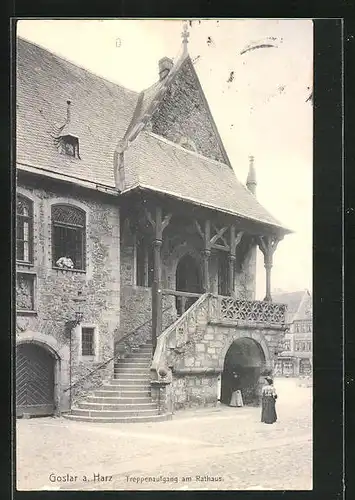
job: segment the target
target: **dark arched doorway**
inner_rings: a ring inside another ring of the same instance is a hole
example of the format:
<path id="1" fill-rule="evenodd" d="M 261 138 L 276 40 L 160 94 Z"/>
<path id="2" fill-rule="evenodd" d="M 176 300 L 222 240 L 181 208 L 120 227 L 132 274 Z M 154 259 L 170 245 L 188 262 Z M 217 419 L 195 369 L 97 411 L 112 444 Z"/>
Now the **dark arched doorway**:
<path id="1" fill-rule="evenodd" d="M 202 293 L 202 283 L 200 267 L 195 259 L 191 255 L 187 254 L 181 258 L 176 269 L 176 290 L 179 291 L 194 293 Z M 176 305 L 178 314 L 181 314 L 182 310 L 188 309 L 198 298 L 187 298 L 184 302 L 184 306 L 182 306 L 181 299 L 177 297 Z"/>
<path id="2" fill-rule="evenodd" d="M 258 404 L 258 385 L 260 376 L 265 368 L 265 357 L 261 346 L 254 340 L 250 338 L 241 338 L 233 342 L 229 348 L 225 357 L 224 366 L 221 382 L 221 402 L 225 404 L 229 404 L 233 390 L 241 390 L 244 404 L 247 405 L 254 405 Z"/>
<path id="3" fill-rule="evenodd" d="M 56 359 L 47 349 L 34 343 L 24 343 L 17 346 L 16 355 L 16 413 L 18 418 L 25 414 L 36 416 L 52 415 L 55 410 L 55 367 Z"/>

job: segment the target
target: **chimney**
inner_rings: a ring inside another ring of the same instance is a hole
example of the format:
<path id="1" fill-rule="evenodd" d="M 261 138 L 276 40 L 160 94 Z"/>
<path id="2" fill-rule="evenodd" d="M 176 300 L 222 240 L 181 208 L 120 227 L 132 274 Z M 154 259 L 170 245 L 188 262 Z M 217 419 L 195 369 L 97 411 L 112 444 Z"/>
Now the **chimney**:
<path id="1" fill-rule="evenodd" d="M 257 184 L 256 179 L 256 174 L 254 164 L 254 158 L 253 156 L 249 156 L 249 170 L 246 185 L 250 192 L 254 195 L 256 194 L 256 188 Z"/>
<path id="2" fill-rule="evenodd" d="M 159 63 L 159 77 L 160 81 L 166 78 L 173 66 L 173 62 L 170 58 L 166 57 L 165 57 L 161 59 L 160 59 L 158 65 Z"/>

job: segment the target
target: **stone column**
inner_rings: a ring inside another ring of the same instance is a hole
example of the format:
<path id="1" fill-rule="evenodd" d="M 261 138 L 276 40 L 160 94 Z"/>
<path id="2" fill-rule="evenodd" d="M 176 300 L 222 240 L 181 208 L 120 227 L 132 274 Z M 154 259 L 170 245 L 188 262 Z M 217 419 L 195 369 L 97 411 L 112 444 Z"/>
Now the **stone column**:
<path id="1" fill-rule="evenodd" d="M 203 261 L 203 289 L 206 294 L 210 291 L 210 286 L 209 265 L 209 261 L 211 253 L 210 244 L 211 246 L 210 239 L 210 220 L 205 220 L 204 243 L 204 248 L 202 253 Z"/>
<path id="2" fill-rule="evenodd" d="M 162 291 L 161 278 L 162 274 L 161 257 L 162 235 L 162 211 L 160 206 L 157 206 L 155 213 L 155 234 L 153 242 L 154 258 L 154 275 L 152 287 L 152 336 L 153 354 L 157 344 L 157 339 L 162 331 Z"/>
<path id="3" fill-rule="evenodd" d="M 264 301 L 272 302 L 271 291 L 271 271 L 273 263 L 273 256 L 279 242 L 282 238 L 282 236 L 268 235 L 266 236 L 261 236 L 257 238 L 258 245 L 264 256 L 264 265 L 266 272 L 266 293 Z"/>

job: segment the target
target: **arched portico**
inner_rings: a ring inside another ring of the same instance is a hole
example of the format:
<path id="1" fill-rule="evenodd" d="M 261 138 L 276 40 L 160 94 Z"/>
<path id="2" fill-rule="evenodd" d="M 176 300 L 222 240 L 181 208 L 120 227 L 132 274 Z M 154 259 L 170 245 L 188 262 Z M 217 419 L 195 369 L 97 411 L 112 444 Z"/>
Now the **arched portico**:
<path id="1" fill-rule="evenodd" d="M 225 355 L 224 360 L 221 382 L 221 392 L 220 399 L 222 403 L 229 404 L 233 390 L 241 390 L 243 398 L 244 404 L 252 405 L 258 402 L 258 392 L 259 380 L 267 365 L 267 357 L 260 343 L 250 337 L 240 337 L 231 343 Z"/>

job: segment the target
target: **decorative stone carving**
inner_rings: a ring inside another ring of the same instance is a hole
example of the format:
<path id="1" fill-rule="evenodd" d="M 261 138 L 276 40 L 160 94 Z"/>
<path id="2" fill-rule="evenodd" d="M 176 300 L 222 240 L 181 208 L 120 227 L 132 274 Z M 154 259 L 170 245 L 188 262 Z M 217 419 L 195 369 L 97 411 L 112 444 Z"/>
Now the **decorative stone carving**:
<path id="1" fill-rule="evenodd" d="M 221 320 L 237 321 L 242 320 L 242 321 L 261 322 L 269 324 L 278 324 L 283 325 L 285 322 L 285 317 L 286 305 L 260 301 L 247 301 L 234 299 L 230 297 L 222 297 L 220 300 L 220 316 Z"/>
<path id="2" fill-rule="evenodd" d="M 16 304 L 17 310 L 34 311 L 34 276 L 29 274 L 25 274 L 17 273 L 16 294 Z"/>

